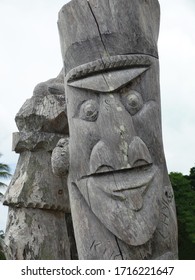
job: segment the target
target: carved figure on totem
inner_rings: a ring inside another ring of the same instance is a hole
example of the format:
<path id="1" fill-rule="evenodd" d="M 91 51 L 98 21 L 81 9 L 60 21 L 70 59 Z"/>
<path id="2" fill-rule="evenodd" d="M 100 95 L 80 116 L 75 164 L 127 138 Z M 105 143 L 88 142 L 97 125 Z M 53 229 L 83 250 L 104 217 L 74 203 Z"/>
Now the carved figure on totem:
<path id="1" fill-rule="evenodd" d="M 53 150 L 63 150 L 65 156 L 67 156 L 66 150 L 63 144 L 68 137 L 68 131 L 67 120 L 65 110 L 66 105 L 65 102 L 63 74 L 61 72 L 58 77 L 39 84 L 35 88 L 32 97 L 26 101 L 16 116 L 16 122 L 19 132 L 13 134 L 13 150 L 20 154 L 15 173 L 5 196 L 4 204 L 9 206 L 7 226 L 5 236 L 5 251 L 7 259 L 71 259 L 71 253 L 69 236 L 70 230 L 70 211 L 68 194 L 66 181 L 67 179 L 67 172 L 60 173 L 60 171 L 56 172 L 60 177 L 56 176 L 52 173 L 51 154 Z"/>
<path id="2" fill-rule="evenodd" d="M 159 77 L 159 63 L 157 46 L 160 12 L 158 0 L 72 0 L 61 9 L 58 22 L 65 77 L 65 89 L 67 104 L 67 113 L 70 137 L 69 142 L 70 159 L 68 184 L 72 216 L 79 259 L 177 259 L 177 226 L 173 193 L 169 179 L 166 166 L 162 140 Z"/>

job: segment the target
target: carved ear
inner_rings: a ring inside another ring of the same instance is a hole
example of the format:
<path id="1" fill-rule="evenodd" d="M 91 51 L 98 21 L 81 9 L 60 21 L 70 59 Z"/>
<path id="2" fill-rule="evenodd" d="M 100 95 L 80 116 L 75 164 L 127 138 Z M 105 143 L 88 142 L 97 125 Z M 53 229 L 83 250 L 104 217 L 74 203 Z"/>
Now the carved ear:
<path id="1" fill-rule="evenodd" d="M 139 76 L 147 70 L 150 68 L 148 67 L 141 67 L 139 68 L 134 68 L 118 70 L 117 71 L 103 72 L 96 75 L 91 76 L 71 82 L 67 82 L 69 86 L 78 88 L 87 89 L 98 92 L 112 92 L 121 88 L 126 85 L 134 79 Z"/>
<path id="2" fill-rule="evenodd" d="M 62 177 L 67 175 L 69 168 L 69 137 L 65 137 L 67 138 L 61 138 L 58 142 L 52 153 L 51 162 L 52 168 L 52 172 L 57 176 Z"/>

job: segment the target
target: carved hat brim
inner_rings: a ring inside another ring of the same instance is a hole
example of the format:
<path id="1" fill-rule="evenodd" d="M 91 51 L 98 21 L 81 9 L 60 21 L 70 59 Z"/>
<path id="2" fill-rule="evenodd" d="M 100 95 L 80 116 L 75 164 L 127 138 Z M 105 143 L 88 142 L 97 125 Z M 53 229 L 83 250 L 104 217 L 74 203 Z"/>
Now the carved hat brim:
<path id="1" fill-rule="evenodd" d="M 58 23 L 60 38 L 62 54 L 64 62 L 65 75 L 72 69 L 81 65 L 95 61 L 119 55 L 125 55 L 136 54 L 149 55 L 158 58 L 157 42 L 159 30 L 160 12 L 159 4 L 157 0 L 109 0 L 72 0 L 60 10 Z"/>

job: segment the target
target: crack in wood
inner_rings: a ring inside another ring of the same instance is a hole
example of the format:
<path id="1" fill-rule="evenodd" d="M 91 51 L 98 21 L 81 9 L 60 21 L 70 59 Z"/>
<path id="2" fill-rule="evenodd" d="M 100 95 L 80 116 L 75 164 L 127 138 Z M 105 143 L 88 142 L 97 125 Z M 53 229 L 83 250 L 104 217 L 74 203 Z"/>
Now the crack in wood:
<path id="1" fill-rule="evenodd" d="M 121 248 L 120 248 L 118 240 L 116 236 L 115 237 L 116 243 L 119 250 L 120 255 L 122 259 L 123 261 L 124 259 L 123 254 Z"/>
<path id="2" fill-rule="evenodd" d="M 97 26 L 98 31 L 100 39 L 107 55 L 109 56 L 109 54 L 107 50 L 104 42 L 102 36 L 98 22 L 96 18 L 93 10 L 91 5 L 88 0 L 87 1 L 88 5 L 94 19 Z"/>
<path id="3" fill-rule="evenodd" d="M 95 239 L 92 243 L 91 247 L 90 245 L 90 249 L 91 251 L 95 243 Z"/>

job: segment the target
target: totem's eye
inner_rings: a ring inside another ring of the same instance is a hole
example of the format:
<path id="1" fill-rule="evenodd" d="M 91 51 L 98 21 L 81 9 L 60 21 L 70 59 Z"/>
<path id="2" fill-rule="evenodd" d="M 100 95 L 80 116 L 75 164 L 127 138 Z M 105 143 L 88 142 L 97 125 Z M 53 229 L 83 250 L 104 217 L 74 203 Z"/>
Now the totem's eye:
<path id="1" fill-rule="evenodd" d="M 92 122 L 96 121 L 98 116 L 99 108 L 97 107 L 99 107 L 98 103 L 94 100 L 88 100 L 83 103 L 82 104 L 80 108 L 80 110 L 79 117 L 84 120 Z"/>
<path id="2" fill-rule="evenodd" d="M 127 110 L 131 115 L 135 115 L 143 106 L 143 100 L 140 93 L 136 92 L 138 91 L 131 90 L 130 92 L 124 94 L 122 98 L 122 101 L 124 105 Z"/>

